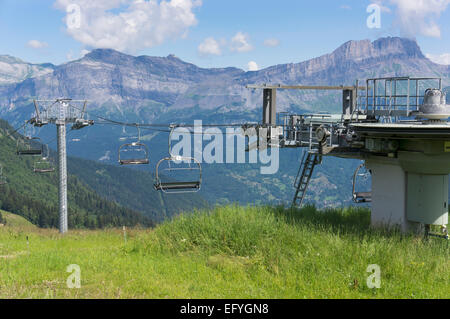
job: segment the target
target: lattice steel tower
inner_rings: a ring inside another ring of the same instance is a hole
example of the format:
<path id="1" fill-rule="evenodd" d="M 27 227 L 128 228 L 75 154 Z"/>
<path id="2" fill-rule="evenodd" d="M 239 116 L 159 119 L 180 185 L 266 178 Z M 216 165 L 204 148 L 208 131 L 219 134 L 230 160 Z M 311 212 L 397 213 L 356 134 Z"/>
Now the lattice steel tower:
<path id="1" fill-rule="evenodd" d="M 48 124 L 55 124 L 57 128 L 58 173 L 58 187 L 59 209 L 59 230 L 62 235 L 68 231 L 68 213 L 67 190 L 67 161 L 66 138 L 66 124 L 72 123 L 72 128 L 77 130 L 94 124 L 93 120 L 86 119 L 86 109 L 87 101 L 80 101 L 69 99 L 58 99 L 54 100 L 34 100 L 36 115 L 29 122 L 35 126 L 41 127 Z M 83 107 L 75 107 L 76 103 L 83 103 Z"/>

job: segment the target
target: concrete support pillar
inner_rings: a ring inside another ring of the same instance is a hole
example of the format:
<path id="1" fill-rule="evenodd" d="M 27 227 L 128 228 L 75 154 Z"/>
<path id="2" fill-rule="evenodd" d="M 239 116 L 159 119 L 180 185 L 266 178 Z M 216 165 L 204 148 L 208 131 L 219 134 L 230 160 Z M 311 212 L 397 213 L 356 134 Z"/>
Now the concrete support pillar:
<path id="1" fill-rule="evenodd" d="M 375 227 L 397 227 L 404 232 L 414 231 L 415 232 L 420 230 L 420 224 L 418 223 L 409 221 L 407 215 L 407 173 L 398 165 L 392 165 L 384 163 L 380 163 L 373 161 L 367 161 L 366 165 L 372 174 L 372 190 L 371 225 Z"/>

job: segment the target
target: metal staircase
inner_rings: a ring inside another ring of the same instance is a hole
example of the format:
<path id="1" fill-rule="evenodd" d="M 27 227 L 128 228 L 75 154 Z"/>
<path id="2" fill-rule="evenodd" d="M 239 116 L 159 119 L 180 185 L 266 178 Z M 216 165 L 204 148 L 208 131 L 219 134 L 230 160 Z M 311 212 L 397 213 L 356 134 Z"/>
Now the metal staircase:
<path id="1" fill-rule="evenodd" d="M 316 153 L 305 152 L 302 159 L 295 181 L 294 185 L 296 189 L 296 192 L 292 203 L 292 207 L 301 207 L 304 200 L 309 183 L 315 167 L 320 161 L 320 154 Z"/>

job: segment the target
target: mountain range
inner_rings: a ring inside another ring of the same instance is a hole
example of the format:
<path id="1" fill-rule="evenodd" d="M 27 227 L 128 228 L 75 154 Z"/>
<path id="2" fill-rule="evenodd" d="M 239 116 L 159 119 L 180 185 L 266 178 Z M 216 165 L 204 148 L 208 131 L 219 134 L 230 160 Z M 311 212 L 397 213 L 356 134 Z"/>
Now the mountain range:
<path id="1" fill-rule="evenodd" d="M 13 69 L 10 79 L 17 78 L 16 83 L 1 86 L 0 105 L 3 112 L 5 108 L 10 110 L 28 103 L 30 98 L 35 97 L 43 98 L 66 97 L 91 100 L 91 109 L 101 109 L 115 115 L 127 118 L 129 113 L 138 114 L 142 121 L 156 120 L 163 114 L 181 110 L 195 109 L 199 111 L 221 113 L 232 110 L 241 113 L 243 109 L 257 110 L 260 104 L 259 92 L 252 92 L 244 88 L 246 84 L 262 83 L 336 85 L 353 84 L 355 80 L 380 75 L 386 76 L 417 75 L 442 76 L 446 81 L 450 76 L 450 66 L 437 65 L 426 58 L 415 41 L 409 39 L 388 37 L 371 42 L 368 40 L 347 42 L 331 53 L 304 62 L 277 65 L 255 72 L 246 72 L 238 68 L 204 69 L 183 61 L 173 55 L 166 57 L 132 56 L 108 49 L 96 49 L 80 59 L 57 66 L 19 64 L 32 70 L 25 80 L 22 76 L 14 76 L 17 72 Z M 281 92 L 280 97 L 281 111 L 295 110 L 295 107 L 308 110 L 314 110 L 314 103 L 309 103 L 321 93 Z M 8 68 L 0 63 L 0 73 L 6 75 Z M 6 65 L 15 66 L 19 60 L 11 59 L 11 63 Z M 299 101 L 299 95 L 305 95 L 306 99 Z"/>
<path id="2" fill-rule="evenodd" d="M 133 56 L 109 49 L 98 49 L 92 51 L 80 59 L 56 66 L 48 64 L 33 65 L 11 58 L 11 63 L 29 71 L 16 74 L 7 62 L 0 64 L 0 116 L 17 125 L 28 118 L 33 111 L 32 102 L 33 98 L 48 99 L 66 97 L 89 100 L 88 110 L 93 118 L 97 115 L 131 123 L 192 123 L 196 118 L 207 123 L 242 123 L 260 121 L 262 93 L 244 88 L 248 84 L 353 85 L 355 81 L 380 76 L 441 76 L 448 92 L 450 84 L 450 66 L 436 64 L 425 57 L 415 40 L 395 37 L 389 37 L 376 40 L 348 41 L 332 52 L 304 62 L 275 65 L 258 71 L 247 72 L 238 68 L 201 68 L 171 55 L 165 57 Z M 223 203 L 237 201 L 244 203 L 287 203 L 293 194 L 292 184 L 299 163 L 299 151 L 283 150 L 281 154 L 282 161 L 279 174 L 272 176 L 260 176 L 258 167 L 250 164 L 229 166 L 214 164 L 205 166 L 203 197 L 212 203 Z M 350 203 L 350 177 L 356 165 L 355 161 L 332 159 L 318 170 L 313 180 L 309 200 L 318 205 L 346 205 Z M 117 162 L 116 154 L 123 138 L 137 135 L 131 128 L 95 126 L 72 134 L 80 142 L 69 144 L 69 153 L 84 158 L 104 161 L 111 164 Z M 342 96 L 335 92 L 295 91 L 280 91 L 278 98 L 279 111 L 298 113 L 309 112 L 340 112 Z M 167 134 L 156 132 L 144 132 L 144 140 L 150 145 L 152 164 L 167 154 Z M 55 132 L 48 127 L 37 133 L 50 138 Z M 218 177 L 225 181 L 217 186 Z M 1 61 L 9 61 L 4 55 Z"/>

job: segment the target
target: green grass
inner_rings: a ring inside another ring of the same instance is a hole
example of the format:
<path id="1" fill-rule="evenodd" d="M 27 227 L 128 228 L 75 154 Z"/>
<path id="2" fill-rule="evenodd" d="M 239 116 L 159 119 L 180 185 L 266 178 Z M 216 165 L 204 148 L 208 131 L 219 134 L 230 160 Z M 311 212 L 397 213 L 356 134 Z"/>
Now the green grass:
<path id="1" fill-rule="evenodd" d="M 387 231 L 373 230 L 369 227 L 369 211 L 364 209 L 342 209 L 318 211 L 310 206 L 300 211 L 280 208 L 227 206 L 217 208 L 210 212 L 199 212 L 189 216 L 181 216 L 152 230 L 128 229 L 126 244 L 122 230 L 90 231 L 74 231 L 63 237 L 54 230 L 24 230 L 19 228 L 0 228 L 0 298 L 272 298 L 449 298 L 450 292 L 449 241 L 437 239 L 424 240 L 420 237 Z M 66 266 L 77 263 L 81 268 L 81 289 L 69 289 L 66 285 L 67 276 Z M 366 271 L 369 264 L 378 264 L 381 268 L 381 289 L 369 289 L 365 283 L 369 275 Z M 29 235 L 29 247 L 25 237 Z"/>

